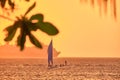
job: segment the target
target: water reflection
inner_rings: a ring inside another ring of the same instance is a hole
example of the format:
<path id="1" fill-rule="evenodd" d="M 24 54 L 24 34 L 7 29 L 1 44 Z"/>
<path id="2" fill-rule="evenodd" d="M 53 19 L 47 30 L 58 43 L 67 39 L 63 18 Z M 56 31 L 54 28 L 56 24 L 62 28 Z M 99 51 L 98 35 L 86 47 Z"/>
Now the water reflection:
<path id="1" fill-rule="evenodd" d="M 100 15 L 101 15 L 102 11 L 105 15 L 108 14 L 109 10 L 110 12 L 110 14 L 115 17 L 113 18 L 116 19 L 117 17 L 117 6 L 116 8 L 117 4 L 116 6 L 116 0 L 80 0 L 81 3 L 89 3 L 94 9 L 97 5 L 98 6 Z"/>

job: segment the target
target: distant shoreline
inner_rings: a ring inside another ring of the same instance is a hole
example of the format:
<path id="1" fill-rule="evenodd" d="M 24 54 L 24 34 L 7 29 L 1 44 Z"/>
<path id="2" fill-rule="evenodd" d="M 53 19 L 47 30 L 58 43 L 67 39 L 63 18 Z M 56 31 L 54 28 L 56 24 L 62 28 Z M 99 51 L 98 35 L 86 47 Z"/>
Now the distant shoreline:
<path id="1" fill-rule="evenodd" d="M 120 57 L 56 57 L 53 59 L 120 59 Z M 38 58 L 0 58 L 1 59 L 47 59 L 47 56 L 46 58 L 44 57 L 40 57 Z"/>

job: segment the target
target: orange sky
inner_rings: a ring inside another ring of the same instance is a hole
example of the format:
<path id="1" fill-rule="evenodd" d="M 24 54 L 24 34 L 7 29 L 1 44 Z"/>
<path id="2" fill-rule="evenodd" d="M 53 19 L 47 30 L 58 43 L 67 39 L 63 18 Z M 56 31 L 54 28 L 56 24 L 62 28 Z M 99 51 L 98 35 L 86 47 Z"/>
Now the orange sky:
<path id="1" fill-rule="evenodd" d="M 54 47 L 59 51 L 61 51 L 61 55 L 60 53 L 59 57 L 120 57 L 120 17 L 118 14 L 118 20 L 117 21 L 116 23 L 113 18 L 113 17 L 110 16 L 110 12 L 107 16 L 101 15 L 103 16 L 99 16 L 99 11 L 97 5 L 95 9 L 93 9 L 90 5 L 84 4 L 80 4 L 80 1 L 78 0 L 37 0 L 37 4 L 35 9 L 29 14 L 36 13 L 43 13 L 45 18 L 44 17 L 44 21 L 52 22 L 55 26 L 56 25 L 60 32 L 57 36 L 52 37 L 53 39 Z M 1 20 L 5 22 L 0 22 L 0 45 L 4 45 L 6 43 L 2 40 L 4 39 L 4 35 L 5 33 L 3 32 L 4 26 L 9 25 L 7 24 L 12 24 L 12 22 L 7 20 L 1 19 Z M 51 37 L 39 31 L 33 34 L 41 41 L 46 44 L 49 44 Z M 22 14 L 22 11 L 25 12 L 25 10 L 32 3 L 21 3 L 23 4 L 22 8 L 13 14 L 17 15 Z M 15 44 L 16 37 L 10 44 L 13 45 Z M 27 42 L 27 46 L 33 46 L 28 42 Z M 119 15 L 120 14 L 120 10 L 118 10 L 118 13 Z M 13 15 L 11 17 L 13 20 Z M 120 7 L 119 5 L 116 7 Z"/>

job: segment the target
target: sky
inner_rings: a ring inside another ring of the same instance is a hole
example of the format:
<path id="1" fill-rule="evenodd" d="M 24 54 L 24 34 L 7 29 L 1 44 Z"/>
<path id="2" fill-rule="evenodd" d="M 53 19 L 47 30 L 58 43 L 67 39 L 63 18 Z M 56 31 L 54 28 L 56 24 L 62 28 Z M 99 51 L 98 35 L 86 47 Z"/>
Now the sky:
<path id="1" fill-rule="evenodd" d="M 31 13 L 27 16 L 30 17 L 31 14 L 40 13 L 44 14 L 44 21 L 50 22 L 52 23 L 58 28 L 60 32 L 58 35 L 54 36 L 49 36 L 46 34 L 38 30 L 37 32 L 33 32 L 33 33 L 40 41 L 46 45 L 48 45 L 52 37 L 53 41 L 53 45 L 56 50 L 61 52 L 59 56 L 60 57 L 120 57 L 120 16 L 118 15 L 117 21 L 115 21 L 113 17 L 109 15 L 111 15 L 109 9 L 108 11 L 108 15 L 101 15 L 100 17 L 98 6 L 97 6 L 93 9 L 90 5 L 86 4 L 82 4 L 81 5 L 80 0 L 37 0 L 37 4 L 34 10 L 30 12 Z M 3 30 L 6 26 L 13 23 L 13 22 L 8 20 L 2 19 L 0 18 L 1 22 L 0 20 L 0 45 L 4 45 L 6 44 L 3 39 L 5 38 L 5 33 Z M 19 9 L 18 11 L 17 9 L 15 13 L 14 11 L 14 15 L 9 16 L 10 18 L 14 20 L 15 19 L 14 16 L 22 14 L 34 1 L 35 0 L 33 0 L 29 3 L 21 2 L 22 6 L 20 8 L 18 5 Z M 16 37 L 8 44 L 12 45 L 15 45 Z M 34 45 L 30 44 L 29 40 L 27 38 L 26 46 L 29 47 Z M 117 10 L 119 15 L 120 14 L 120 10 Z M 120 7 L 119 5 L 116 7 Z"/>

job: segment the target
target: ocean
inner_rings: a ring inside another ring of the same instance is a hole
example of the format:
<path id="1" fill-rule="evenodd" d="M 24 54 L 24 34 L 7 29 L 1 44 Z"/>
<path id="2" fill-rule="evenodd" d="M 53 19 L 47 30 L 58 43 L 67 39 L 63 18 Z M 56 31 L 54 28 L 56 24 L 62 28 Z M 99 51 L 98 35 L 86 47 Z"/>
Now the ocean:
<path id="1" fill-rule="evenodd" d="M 0 59 L 0 80 L 120 80 L 120 58 L 55 58 L 54 61 L 54 67 L 52 68 L 48 68 L 47 63 L 47 59 Z M 65 61 L 67 62 L 65 66 Z"/>

